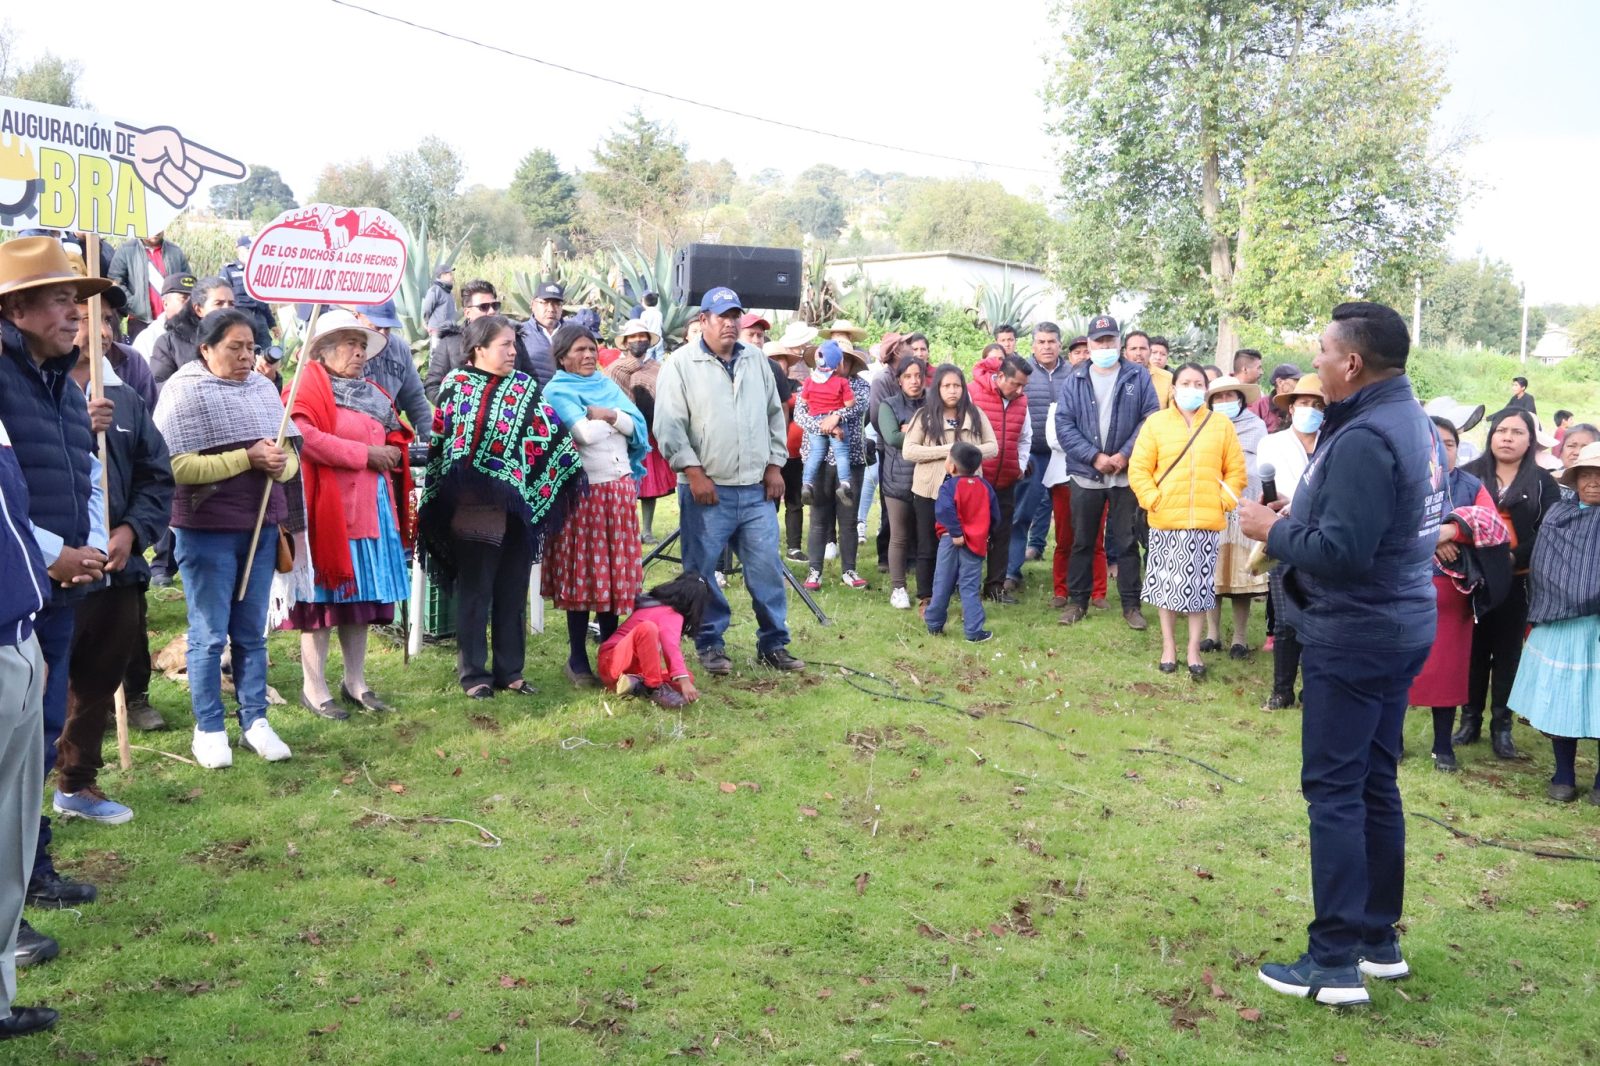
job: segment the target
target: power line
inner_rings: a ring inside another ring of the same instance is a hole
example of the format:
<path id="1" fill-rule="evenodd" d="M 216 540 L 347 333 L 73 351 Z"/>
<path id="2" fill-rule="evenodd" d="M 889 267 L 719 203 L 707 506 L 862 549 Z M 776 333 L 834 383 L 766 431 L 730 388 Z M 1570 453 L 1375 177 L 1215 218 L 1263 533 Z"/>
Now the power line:
<path id="1" fill-rule="evenodd" d="M 419 31 L 628 90 L 747 120 L 855 144 L 950 162 L 1043 175 L 1054 175 L 1051 170 L 968 158 L 886 143 L 766 117 L 627 82 L 541 58 L 416 22 L 346 0 L 330 0 L 334 4 Z"/>

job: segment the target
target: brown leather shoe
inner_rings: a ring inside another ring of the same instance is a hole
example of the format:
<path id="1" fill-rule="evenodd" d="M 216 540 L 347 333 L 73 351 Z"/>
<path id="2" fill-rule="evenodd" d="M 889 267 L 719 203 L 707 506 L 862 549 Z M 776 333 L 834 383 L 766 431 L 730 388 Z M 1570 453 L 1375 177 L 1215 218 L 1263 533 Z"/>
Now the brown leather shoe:
<path id="1" fill-rule="evenodd" d="M 1124 612 L 1124 619 L 1131 629 L 1138 631 L 1143 631 L 1148 629 L 1148 623 L 1140 612 L 1136 609 L 1132 609 Z"/>
<path id="2" fill-rule="evenodd" d="M 1052 609 L 1060 610 L 1066 607 L 1068 601 L 1065 596 L 1053 596 L 1050 603 Z"/>
<path id="3" fill-rule="evenodd" d="M 1095 597 L 1090 599 L 1090 607 L 1100 610 L 1105 610 L 1109 609 L 1109 603 L 1105 597 Z"/>
<path id="4" fill-rule="evenodd" d="M 1066 607 L 1058 619 L 1059 625 L 1070 626 L 1083 620 L 1087 613 L 1084 608 L 1075 604 Z"/>

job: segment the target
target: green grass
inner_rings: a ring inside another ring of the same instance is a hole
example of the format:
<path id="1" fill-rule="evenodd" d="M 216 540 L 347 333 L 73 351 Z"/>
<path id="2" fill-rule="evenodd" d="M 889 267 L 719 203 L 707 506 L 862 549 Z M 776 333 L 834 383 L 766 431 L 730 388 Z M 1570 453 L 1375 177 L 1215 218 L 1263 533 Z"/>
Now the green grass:
<path id="1" fill-rule="evenodd" d="M 682 714 L 563 687 L 561 627 L 531 640 L 530 668 L 540 699 L 471 704 L 454 687 L 452 650 L 431 646 L 407 668 L 397 646 L 374 640 L 373 687 L 403 710 L 334 724 L 285 707 L 272 716 L 295 758 L 273 766 L 241 752 L 232 770 L 209 773 L 141 750 L 130 774 L 107 770 L 103 785 L 138 811 L 126 827 L 57 824 L 60 865 L 101 885 L 102 901 L 77 913 L 29 912 L 64 947 L 61 959 L 20 974 L 19 1002 L 56 1005 L 64 1018 L 54 1035 L 0 1045 L 1 1063 L 437 1063 L 503 1053 L 514 1062 L 654 1062 L 678 1055 L 728 1062 L 1569 1063 L 1600 1058 L 1600 868 L 1468 844 L 1425 822 L 1411 820 L 1406 949 L 1418 976 L 1402 987 L 1375 987 L 1372 1009 L 1346 1016 L 1272 995 L 1253 976 L 1257 959 L 1297 957 L 1310 910 L 1296 715 L 1261 711 L 1270 663 L 1218 661 L 1204 686 L 1155 672 L 1156 634 L 1136 634 L 1105 612 L 1069 631 L 1055 626 L 1034 567 L 1023 605 L 991 612 L 997 641 L 978 647 L 921 633 L 914 613 L 889 610 L 882 587 L 856 594 L 834 582 L 819 596 L 835 623 L 823 629 L 794 603 L 795 651 L 808 660 L 841 662 L 896 678 L 907 697 L 943 696 L 976 715 L 859 692 L 825 667 L 791 678 L 754 669 L 749 601 L 734 583 L 736 675 L 704 683 L 705 699 Z M 1406 804 L 1476 834 L 1600 855 L 1600 808 L 1547 804 L 1548 748 L 1524 725 L 1516 733 L 1531 761 L 1498 763 L 1481 744 L 1464 750 L 1461 776 L 1436 775 L 1427 759 L 1429 722 L 1421 712 L 1407 722 Z M 187 755 L 186 693 L 162 680 L 154 698 L 179 729 L 134 741 Z M 273 684 L 292 700 L 298 684 L 296 642 L 273 638 Z M 159 645 L 182 628 L 181 603 L 164 598 L 152 610 Z M 470 825 L 387 821 L 366 809 L 401 818 L 444 817 L 476 821 L 504 838 L 489 849 Z M 1181 759 L 1130 753 L 1134 746 L 1185 753 L 1244 781 L 1236 785 Z M 1594 774 L 1593 746 L 1585 746 L 1578 772 Z"/>

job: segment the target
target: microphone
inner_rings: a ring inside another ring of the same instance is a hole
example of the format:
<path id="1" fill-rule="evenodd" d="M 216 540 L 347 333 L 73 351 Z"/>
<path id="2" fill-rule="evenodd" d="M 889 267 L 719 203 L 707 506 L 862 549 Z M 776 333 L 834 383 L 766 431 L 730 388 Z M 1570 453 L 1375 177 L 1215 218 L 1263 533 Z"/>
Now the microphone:
<path id="1" fill-rule="evenodd" d="M 1258 466 L 1258 475 L 1261 482 L 1261 503 L 1265 506 L 1274 502 L 1279 498 L 1275 482 L 1275 467 L 1269 463 L 1263 463 Z"/>

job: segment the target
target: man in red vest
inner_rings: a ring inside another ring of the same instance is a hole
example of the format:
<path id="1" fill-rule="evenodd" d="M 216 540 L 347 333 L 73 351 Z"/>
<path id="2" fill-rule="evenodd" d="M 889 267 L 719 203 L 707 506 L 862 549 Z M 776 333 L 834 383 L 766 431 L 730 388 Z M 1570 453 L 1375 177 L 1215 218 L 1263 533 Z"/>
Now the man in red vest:
<path id="1" fill-rule="evenodd" d="M 973 401 L 989 419 L 998 444 L 998 456 L 983 463 L 983 477 L 994 488 L 1000 507 L 1000 521 L 991 532 L 991 543 L 1008 545 L 1013 517 L 1015 488 L 1031 460 L 1032 426 L 1028 414 L 1026 386 L 1030 368 L 1020 357 L 992 355 L 978 362 L 973 371 L 969 392 Z M 1015 583 L 1007 581 L 1008 552 L 1001 550 L 988 553 L 984 593 L 992 601 L 1002 604 L 1016 604 Z"/>

